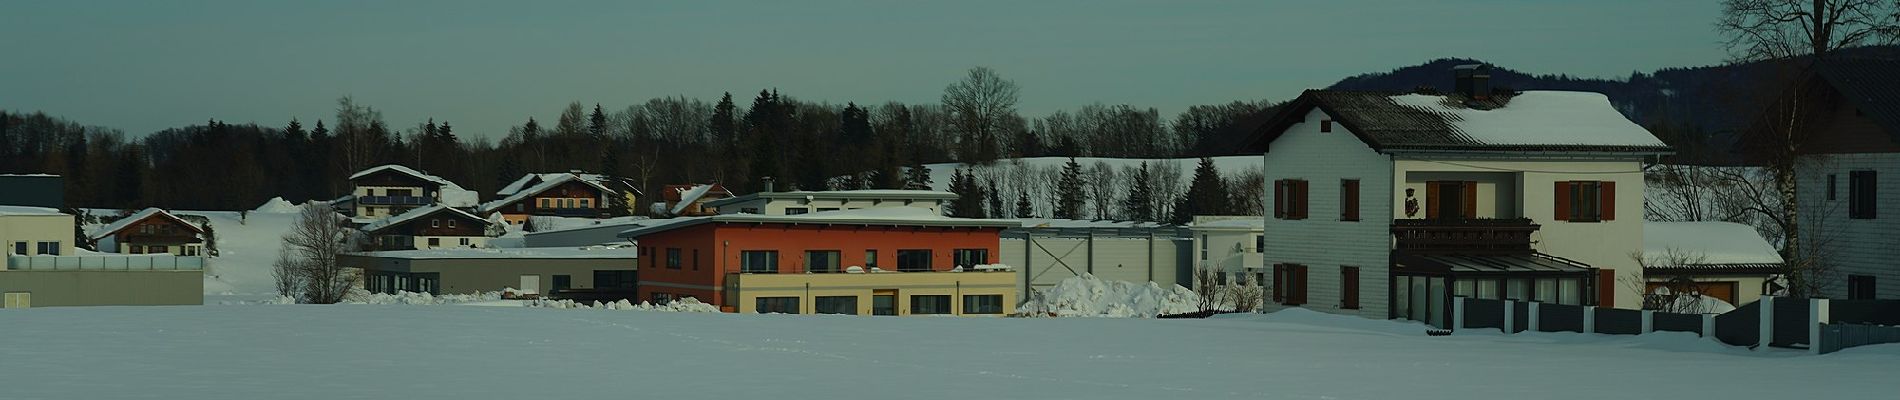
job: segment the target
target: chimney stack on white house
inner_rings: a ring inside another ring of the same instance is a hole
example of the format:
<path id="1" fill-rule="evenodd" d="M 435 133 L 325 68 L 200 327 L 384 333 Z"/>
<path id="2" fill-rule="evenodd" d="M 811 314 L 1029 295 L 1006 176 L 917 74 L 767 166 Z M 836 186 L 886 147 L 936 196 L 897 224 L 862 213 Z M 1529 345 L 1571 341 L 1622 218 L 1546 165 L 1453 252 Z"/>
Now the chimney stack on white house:
<path id="1" fill-rule="evenodd" d="M 1481 100 L 1488 99 L 1493 90 L 1490 83 L 1490 67 L 1485 64 L 1465 64 L 1456 66 L 1453 69 L 1455 76 L 1455 92 L 1472 100 Z"/>

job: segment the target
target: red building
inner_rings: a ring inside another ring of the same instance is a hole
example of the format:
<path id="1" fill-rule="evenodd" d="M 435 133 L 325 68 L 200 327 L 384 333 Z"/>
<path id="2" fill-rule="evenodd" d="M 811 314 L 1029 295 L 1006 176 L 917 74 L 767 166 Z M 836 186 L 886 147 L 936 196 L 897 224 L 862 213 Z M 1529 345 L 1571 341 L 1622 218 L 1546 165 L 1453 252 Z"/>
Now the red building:
<path id="1" fill-rule="evenodd" d="M 943 217 L 925 208 L 894 207 L 826 212 L 789 216 L 730 214 L 656 221 L 658 224 L 627 230 L 619 236 L 635 239 L 640 248 L 638 294 L 640 298 L 661 302 L 688 296 L 743 313 L 751 306 L 725 298 L 726 292 L 740 290 L 727 281 L 742 274 L 793 274 L 870 273 L 864 276 L 887 282 L 890 291 L 903 290 L 908 280 L 929 274 L 877 273 L 872 272 L 947 272 L 997 263 L 1000 231 L 1020 224 L 1012 220 L 964 219 Z M 806 292 L 829 290 L 806 284 Z"/>

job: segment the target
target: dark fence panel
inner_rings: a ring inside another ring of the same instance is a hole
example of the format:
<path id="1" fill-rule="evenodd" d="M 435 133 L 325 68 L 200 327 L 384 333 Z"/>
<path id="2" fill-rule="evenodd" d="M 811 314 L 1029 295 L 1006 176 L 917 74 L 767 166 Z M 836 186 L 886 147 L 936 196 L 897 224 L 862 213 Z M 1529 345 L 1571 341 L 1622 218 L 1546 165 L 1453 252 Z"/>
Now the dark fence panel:
<path id="1" fill-rule="evenodd" d="M 1539 310 L 1539 331 L 1548 332 L 1583 332 L 1584 307 L 1572 305 L 1548 304 L 1541 304 Z"/>
<path id="2" fill-rule="evenodd" d="M 1513 326 L 1512 333 L 1517 333 L 1527 331 L 1529 326 L 1530 317 L 1529 308 L 1529 304 L 1524 302 L 1516 302 L 1513 306 L 1512 310 Z"/>
<path id="3" fill-rule="evenodd" d="M 1876 344 L 1893 343 L 1900 343 L 1900 327 L 1890 326 L 1880 326 L 1856 324 L 1822 324 L 1820 329 L 1822 337 L 1820 353 L 1826 354 L 1852 347 Z"/>
<path id="4" fill-rule="evenodd" d="M 1805 298 L 1777 298 L 1772 302 L 1774 307 L 1772 327 L 1774 334 L 1770 345 L 1780 347 L 1796 347 L 1805 345 L 1809 343 L 1810 301 Z"/>
<path id="5" fill-rule="evenodd" d="M 1653 319 L 1652 324 L 1652 328 L 1656 331 L 1687 332 L 1691 332 L 1701 334 L 1702 324 L 1702 316 L 1698 314 L 1684 314 L 1657 312 L 1652 314 Z"/>
<path id="6" fill-rule="evenodd" d="M 1608 308 L 1596 308 L 1595 313 L 1595 327 L 1597 333 L 1612 334 L 1642 334 L 1642 312 L 1635 310 Z"/>
<path id="7" fill-rule="evenodd" d="M 1828 305 L 1829 311 L 1829 323 L 1840 324 L 1900 325 L 1900 300 L 1830 300 Z"/>
<path id="8" fill-rule="evenodd" d="M 1503 325 L 1503 300 L 1465 298 L 1464 319 L 1464 327 L 1469 328 L 1484 328 L 1501 329 Z"/>
<path id="9" fill-rule="evenodd" d="M 1737 346 L 1753 346 L 1758 343 L 1759 337 L 1760 302 L 1754 302 L 1739 307 L 1735 310 L 1715 316 L 1716 331 L 1715 335 L 1717 339 L 1727 344 Z"/>

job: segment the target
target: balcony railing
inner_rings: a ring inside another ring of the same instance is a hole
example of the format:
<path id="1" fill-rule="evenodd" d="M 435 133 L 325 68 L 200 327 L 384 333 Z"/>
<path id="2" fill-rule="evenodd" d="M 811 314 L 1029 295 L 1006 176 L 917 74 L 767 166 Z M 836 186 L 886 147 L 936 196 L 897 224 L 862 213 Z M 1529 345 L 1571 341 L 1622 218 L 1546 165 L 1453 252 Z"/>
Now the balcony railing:
<path id="1" fill-rule="evenodd" d="M 64 256 L 53 256 L 49 255 L 33 256 L 12 255 L 7 257 L 7 270 L 51 271 L 60 270 L 202 270 L 205 265 L 205 258 L 201 256 L 132 255 Z"/>
<path id="2" fill-rule="evenodd" d="M 1395 249 L 1418 252 L 1510 253 L 1531 251 L 1531 236 L 1540 226 L 1525 218 L 1506 219 L 1394 219 L 1391 230 L 1396 240 Z"/>
<path id="3" fill-rule="evenodd" d="M 357 203 L 369 205 L 417 205 L 415 206 L 427 205 L 431 203 L 430 198 L 418 196 L 363 196 L 357 198 Z"/>

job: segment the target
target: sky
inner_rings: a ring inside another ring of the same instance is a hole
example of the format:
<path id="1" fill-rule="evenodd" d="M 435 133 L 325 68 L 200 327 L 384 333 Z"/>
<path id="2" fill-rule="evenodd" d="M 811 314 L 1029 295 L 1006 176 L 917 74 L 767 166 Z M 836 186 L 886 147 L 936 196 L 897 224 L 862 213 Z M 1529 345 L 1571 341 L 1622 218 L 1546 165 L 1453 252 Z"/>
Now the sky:
<path id="1" fill-rule="evenodd" d="M 381 109 L 392 127 L 410 127 L 430 118 L 454 123 L 458 134 L 497 138 L 526 119 L 551 120 L 572 100 L 616 110 L 657 97 L 680 95 L 713 101 L 730 91 L 742 105 L 764 87 L 807 101 L 935 103 L 946 86 L 974 66 L 989 66 L 1021 86 L 1020 113 L 1036 116 L 1098 102 L 1157 108 L 1165 117 L 1193 105 L 1245 100 L 1284 100 L 1351 75 L 1383 71 L 1445 57 L 1472 57 L 1520 71 L 1623 78 L 1633 71 L 1719 64 L 1727 57 L 1712 26 L 1720 7 L 1717 0 L 1185 1 L 589 1 L 0 1 L 0 109 L 43 112 L 85 124 L 119 128 L 132 135 L 215 120 L 281 126 L 292 118 L 331 120 L 339 96 Z"/>

